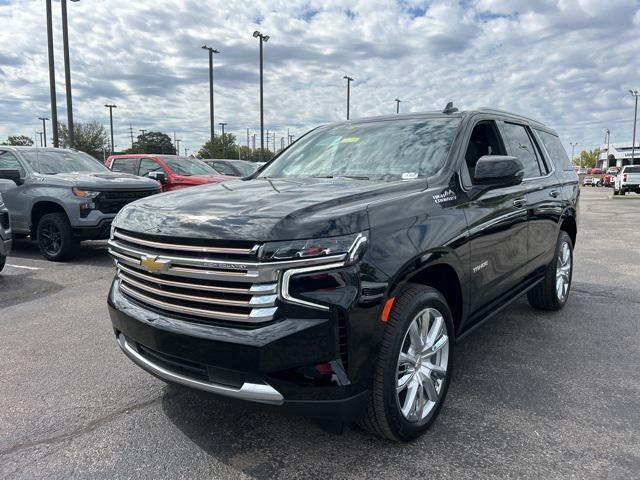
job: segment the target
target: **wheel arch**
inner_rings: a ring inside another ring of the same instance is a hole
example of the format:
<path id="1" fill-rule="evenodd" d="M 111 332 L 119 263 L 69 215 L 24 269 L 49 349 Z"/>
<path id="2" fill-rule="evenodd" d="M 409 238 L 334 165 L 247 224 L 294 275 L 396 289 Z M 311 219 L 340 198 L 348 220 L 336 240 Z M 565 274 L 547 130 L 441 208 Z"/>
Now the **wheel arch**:
<path id="1" fill-rule="evenodd" d="M 53 200 L 47 199 L 45 200 L 38 200 L 32 205 L 30 215 L 30 232 L 32 236 L 36 233 L 37 226 L 42 216 L 50 213 L 61 212 L 68 216 L 67 212 L 63 205 Z"/>
<path id="2" fill-rule="evenodd" d="M 456 336 L 459 334 L 467 314 L 467 299 L 466 276 L 460 259 L 451 249 L 441 249 L 425 253 L 404 266 L 390 283 L 386 299 L 397 296 L 408 282 L 431 287 L 442 293 L 451 309 Z"/>
<path id="3" fill-rule="evenodd" d="M 562 215 L 560 221 L 558 230 L 565 230 L 570 237 L 572 241 L 573 246 L 575 246 L 577 237 L 577 220 L 576 211 L 571 208 L 565 210 Z"/>

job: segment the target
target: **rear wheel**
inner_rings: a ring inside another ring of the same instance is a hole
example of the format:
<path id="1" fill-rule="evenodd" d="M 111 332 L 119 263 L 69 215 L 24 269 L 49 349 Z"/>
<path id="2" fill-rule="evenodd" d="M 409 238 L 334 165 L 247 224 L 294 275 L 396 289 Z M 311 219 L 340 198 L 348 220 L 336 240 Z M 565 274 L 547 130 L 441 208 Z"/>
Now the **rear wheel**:
<path id="1" fill-rule="evenodd" d="M 37 229 L 37 241 L 41 252 L 46 259 L 52 261 L 62 261 L 72 259 L 77 253 L 79 246 L 78 240 L 74 237 L 72 229 L 68 220 L 65 214 L 61 212 L 57 212 L 44 215 L 39 221 Z"/>
<path id="2" fill-rule="evenodd" d="M 573 244 L 569 235 L 564 231 L 560 231 L 556 247 L 554 258 L 548 268 L 543 281 L 527 293 L 527 297 L 530 305 L 537 309 L 553 311 L 563 308 L 568 298 L 572 279 L 573 255 Z"/>
<path id="3" fill-rule="evenodd" d="M 409 441 L 422 435 L 435 420 L 446 397 L 452 367 L 454 330 L 450 310 L 442 294 L 433 288 L 410 284 L 397 299 L 390 315 L 383 339 L 376 368 L 369 405 L 365 416 L 360 423 L 362 427 L 377 435 L 395 441 Z"/>
<path id="4" fill-rule="evenodd" d="M 6 260 L 6 256 L 0 256 L 0 271 L 2 271 L 5 265 Z"/>

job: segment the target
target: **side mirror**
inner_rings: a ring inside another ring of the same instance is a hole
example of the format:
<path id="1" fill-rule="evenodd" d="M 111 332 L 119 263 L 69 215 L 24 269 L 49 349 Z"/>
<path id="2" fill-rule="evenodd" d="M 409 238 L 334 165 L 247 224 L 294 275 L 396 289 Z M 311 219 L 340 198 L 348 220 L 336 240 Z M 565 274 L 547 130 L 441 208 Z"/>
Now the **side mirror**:
<path id="1" fill-rule="evenodd" d="M 0 193 L 3 193 L 13 189 L 17 188 L 17 186 L 15 182 L 11 180 L 3 179 L 5 178 L 0 178 Z"/>
<path id="2" fill-rule="evenodd" d="M 0 179 L 4 179 L 13 181 L 16 185 L 18 185 L 22 184 L 22 181 L 20 171 L 17 169 L 0 169 Z"/>
<path id="3" fill-rule="evenodd" d="M 473 183 L 476 185 L 480 185 L 488 187 L 503 187 L 517 185 L 521 183 L 524 175 L 524 167 L 521 161 L 517 158 L 512 156 L 490 155 L 485 155 L 480 158 L 477 163 L 475 169 Z"/>
<path id="4" fill-rule="evenodd" d="M 166 184 L 167 182 L 167 176 L 165 172 L 159 171 L 152 171 L 154 172 L 149 172 L 148 177 L 157 181 L 162 184 Z"/>

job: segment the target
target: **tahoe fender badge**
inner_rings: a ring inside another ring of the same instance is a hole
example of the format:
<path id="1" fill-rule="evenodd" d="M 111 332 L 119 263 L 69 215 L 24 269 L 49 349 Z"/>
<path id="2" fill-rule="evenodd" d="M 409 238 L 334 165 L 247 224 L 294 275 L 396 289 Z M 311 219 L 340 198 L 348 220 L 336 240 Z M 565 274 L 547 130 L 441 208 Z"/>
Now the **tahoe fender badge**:
<path id="1" fill-rule="evenodd" d="M 171 266 L 171 260 L 165 259 L 160 258 L 156 256 L 143 256 L 140 261 L 140 266 L 150 273 L 158 273 L 167 272 Z"/>

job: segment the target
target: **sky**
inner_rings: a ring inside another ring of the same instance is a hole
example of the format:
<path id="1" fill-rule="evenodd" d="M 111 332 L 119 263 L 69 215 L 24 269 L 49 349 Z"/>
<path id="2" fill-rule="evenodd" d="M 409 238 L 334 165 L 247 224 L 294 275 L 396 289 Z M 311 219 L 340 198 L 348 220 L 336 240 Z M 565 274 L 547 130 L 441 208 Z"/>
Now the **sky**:
<path id="1" fill-rule="evenodd" d="M 288 129 L 297 136 L 320 124 L 343 120 L 346 114 L 346 74 L 355 79 L 351 85 L 351 118 L 395 113 L 395 98 L 401 99 L 400 113 L 441 110 L 449 100 L 462 110 L 488 106 L 530 116 L 558 130 L 565 146 L 578 141 L 577 150 L 602 145 L 605 129 L 611 129 L 611 142 L 631 142 L 633 123 L 633 99 L 627 90 L 640 88 L 640 0 L 464 0 L 460 1 L 374 0 L 178 1 L 84 0 L 68 3 L 71 75 L 75 122 L 97 121 L 109 126 L 107 103 L 114 103 L 114 129 L 116 150 L 130 147 L 129 128 L 162 131 L 181 139 L 181 148 L 198 149 L 209 136 L 208 55 L 201 47 L 204 43 L 219 50 L 214 62 L 215 122 L 227 122 L 226 128 L 246 144 L 246 129 L 259 134 L 259 65 L 258 40 L 251 35 L 256 29 L 271 37 L 264 45 L 264 102 L 265 130 L 275 131 L 278 145 Z M 33 135 L 42 128 L 37 116 L 51 117 L 44 0 L 0 0 L 0 141 L 13 134 Z M 66 123 L 60 3 L 53 1 L 58 119 Z"/>

